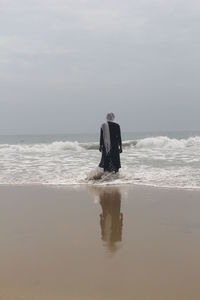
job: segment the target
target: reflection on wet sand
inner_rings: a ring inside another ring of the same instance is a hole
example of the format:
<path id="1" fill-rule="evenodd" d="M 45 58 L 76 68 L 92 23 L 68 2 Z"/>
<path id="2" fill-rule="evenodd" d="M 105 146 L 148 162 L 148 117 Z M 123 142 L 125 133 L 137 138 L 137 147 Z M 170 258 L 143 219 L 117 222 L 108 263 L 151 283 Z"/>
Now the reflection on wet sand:
<path id="1" fill-rule="evenodd" d="M 138 186 L 131 186 L 115 188 L 105 186 L 101 187 L 93 184 L 86 187 L 72 188 L 28 186 L 21 187 L 9 186 L 0 186 L 0 300 L 7 300 L 136 300 L 195 300 L 200 299 L 200 287 L 199 283 L 200 273 L 200 209 L 199 192 L 190 191 L 157 189 Z M 124 215 L 123 229 L 121 211 Z M 96 200 L 96 205 L 92 204 L 92 199 Z"/>
<path id="2" fill-rule="evenodd" d="M 102 212 L 100 215 L 100 217 L 101 237 L 109 251 L 113 253 L 117 250 L 117 242 L 121 242 L 122 240 L 123 214 L 120 212 L 121 208 L 121 194 L 120 190 L 116 187 L 108 188 L 95 187 L 93 190 L 95 193 L 99 198 L 99 202 L 101 206 Z"/>

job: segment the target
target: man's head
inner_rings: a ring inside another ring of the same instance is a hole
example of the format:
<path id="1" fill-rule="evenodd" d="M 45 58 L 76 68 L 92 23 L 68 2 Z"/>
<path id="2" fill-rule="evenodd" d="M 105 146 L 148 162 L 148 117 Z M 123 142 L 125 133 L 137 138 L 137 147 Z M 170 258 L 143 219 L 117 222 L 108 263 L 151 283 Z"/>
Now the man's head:
<path id="1" fill-rule="evenodd" d="M 107 121 L 112 121 L 110 122 L 114 121 L 115 117 L 114 113 L 110 112 L 112 113 L 108 113 L 106 117 Z"/>

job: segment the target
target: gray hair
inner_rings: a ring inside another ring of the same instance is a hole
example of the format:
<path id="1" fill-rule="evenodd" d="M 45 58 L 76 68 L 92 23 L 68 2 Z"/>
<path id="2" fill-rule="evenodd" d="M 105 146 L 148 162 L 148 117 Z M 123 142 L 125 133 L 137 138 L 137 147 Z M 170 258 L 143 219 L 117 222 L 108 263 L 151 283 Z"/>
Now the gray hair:
<path id="1" fill-rule="evenodd" d="M 107 121 L 111 121 L 112 122 L 115 118 L 115 117 L 114 113 L 110 112 L 112 113 L 108 113 L 106 117 Z"/>

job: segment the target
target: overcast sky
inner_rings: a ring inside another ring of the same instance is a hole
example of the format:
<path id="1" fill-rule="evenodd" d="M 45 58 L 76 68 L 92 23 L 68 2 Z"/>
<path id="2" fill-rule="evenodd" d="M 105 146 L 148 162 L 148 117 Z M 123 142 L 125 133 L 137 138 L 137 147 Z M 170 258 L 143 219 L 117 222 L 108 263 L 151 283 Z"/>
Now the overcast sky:
<path id="1" fill-rule="evenodd" d="M 117 120 L 125 131 L 200 129 L 200 0 L 69 0 L 0 0 L 0 134 L 93 132 L 97 131 L 107 112 L 111 111 L 115 112 Z"/>

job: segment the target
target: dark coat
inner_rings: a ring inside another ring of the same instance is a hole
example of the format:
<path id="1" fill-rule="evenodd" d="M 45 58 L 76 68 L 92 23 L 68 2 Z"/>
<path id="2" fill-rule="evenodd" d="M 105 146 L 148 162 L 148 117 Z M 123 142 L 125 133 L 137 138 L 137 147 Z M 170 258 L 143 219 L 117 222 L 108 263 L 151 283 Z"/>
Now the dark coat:
<path id="1" fill-rule="evenodd" d="M 99 167 L 104 168 L 104 171 L 111 171 L 109 172 L 116 171 L 116 173 L 120 167 L 121 169 L 120 156 L 119 149 L 122 143 L 121 138 L 121 132 L 119 124 L 112 122 L 108 122 L 109 126 L 110 134 L 111 145 L 111 149 L 109 153 L 107 155 L 105 148 L 103 136 L 103 131 L 101 127 L 100 138 L 100 146 L 102 150 L 102 155 Z"/>

